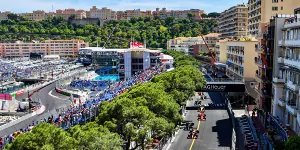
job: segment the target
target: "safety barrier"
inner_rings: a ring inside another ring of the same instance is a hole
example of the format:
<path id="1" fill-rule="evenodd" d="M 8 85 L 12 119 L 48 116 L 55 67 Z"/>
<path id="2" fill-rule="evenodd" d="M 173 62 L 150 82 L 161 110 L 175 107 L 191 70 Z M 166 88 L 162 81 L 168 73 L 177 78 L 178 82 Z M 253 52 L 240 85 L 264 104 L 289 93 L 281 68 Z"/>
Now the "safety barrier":
<path id="1" fill-rule="evenodd" d="M 172 138 L 174 134 L 174 133 L 171 135 L 166 134 L 168 135 L 166 135 L 161 139 L 160 140 L 157 144 L 153 149 L 154 150 L 163 150 L 163 148 L 167 145 L 165 144 L 169 143 Z"/>
<path id="2" fill-rule="evenodd" d="M 17 124 L 25 120 L 27 120 L 27 119 L 32 117 L 38 114 L 38 113 L 41 114 L 43 110 L 44 111 L 45 110 L 45 106 L 41 106 L 40 108 L 33 112 L 29 114 L 23 116 L 18 119 L 12 121 L 8 123 L 1 126 L 0 127 L 0 132 L 5 129 Z"/>

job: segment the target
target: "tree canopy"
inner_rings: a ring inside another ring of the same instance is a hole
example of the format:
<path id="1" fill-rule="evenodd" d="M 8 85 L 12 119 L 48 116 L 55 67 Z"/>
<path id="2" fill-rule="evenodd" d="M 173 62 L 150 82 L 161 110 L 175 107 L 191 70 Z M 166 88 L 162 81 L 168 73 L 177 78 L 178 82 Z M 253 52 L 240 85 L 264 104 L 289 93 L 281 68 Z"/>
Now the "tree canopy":
<path id="1" fill-rule="evenodd" d="M 209 33 L 216 22 L 211 20 L 195 21 L 193 19 L 176 19 L 173 17 L 169 17 L 165 20 L 156 19 L 152 19 L 148 17 L 142 18 L 132 18 L 129 20 L 114 20 L 106 22 L 103 27 L 96 25 L 89 24 L 85 25 L 79 25 L 71 24 L 72 18 L 71 16 L 68 21 L 64 21 L 61 17 L 57 17 L 49 18 L 39 22 L 28 21 L 22 17 L 19 17 L 13 14 L 8 15 L 9 20 L 0 21 L 0 37 L 2 41 L 17 40 L 25 40 L 30 41 L 33 39 L 41 41 L 45 39 L 80 39 L 90 43 L 90 46 L 96 46 L 98 41 L 99 46 L 103 46 L 109 35 L 113 30 L 114 27 L 116 27 L 111 37 L 106 46 L 108 48 L 128 48 L 130 40 L 133 37 L 135 41 L 146 42 L 149 48 L 166 48 L 166 43 L 168 39 L 185 36 L 198 36 L 200 31 L 203 35 Z M 194 17 L 194 14 L 190 14 L 190 18 Z"/>
<path id="2" fill-rule="evenodd" d="M 181 107 L 194 93 L 196 89 L 202 88 L 206 83 L 201 73 L 198 68 L 200 64 L 198 60 L 179 52 L 173 51 L 165 51 L 165 53 L 173 56 L 175 60 L 175 69 L 171 71 L 163 73 L 154 77 L 151 81 L 133 86 L 126 92 L 122 94 L 110 102 L 102 102 L 100 106 L 100 112 L 95 121 L 82 126 L 74 126 L 69 131 L 65 131 L 50 124 L 43 123 L 34 128 L 32 132 L 18 136 L 14 142 L 5 147 L 10 150 L 29 149 L 91 149 L 122 149 L 123 140 L 126 143 L 135 143 L 135 147 L 130 149 L 145 149 L 149 143 L 166 135 L 171 135 L 174 131 L 176 126 L 184 120 L 180 113 Z M 125 150 L 129 150 L 131 144 L 126 144 Z"/>
<path id="3" fill-rule="evenodd" d="M 296 136 L 293 136 L 289 137 L 288 141 L 285 143 L 284 144 L 286 150 L 299 150 L 300 148 L 300 137 Z"/>

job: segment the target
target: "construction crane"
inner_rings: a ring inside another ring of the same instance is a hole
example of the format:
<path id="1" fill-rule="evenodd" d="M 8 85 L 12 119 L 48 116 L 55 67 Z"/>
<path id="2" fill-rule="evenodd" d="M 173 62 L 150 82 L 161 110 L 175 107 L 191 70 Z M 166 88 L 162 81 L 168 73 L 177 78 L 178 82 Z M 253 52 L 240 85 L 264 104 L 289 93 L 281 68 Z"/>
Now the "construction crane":
<path id="1" fill-rule="evenodd" d="M 214 66 L 216 61 L 216 60 L 213 54 L 210 50 L 209 47 L 202 34 L 199 35 L 202 37 L 202 38 L 206 46 L 209 51 L 210 54 L 212 58 L 211 62 L 211 66 Z"/>

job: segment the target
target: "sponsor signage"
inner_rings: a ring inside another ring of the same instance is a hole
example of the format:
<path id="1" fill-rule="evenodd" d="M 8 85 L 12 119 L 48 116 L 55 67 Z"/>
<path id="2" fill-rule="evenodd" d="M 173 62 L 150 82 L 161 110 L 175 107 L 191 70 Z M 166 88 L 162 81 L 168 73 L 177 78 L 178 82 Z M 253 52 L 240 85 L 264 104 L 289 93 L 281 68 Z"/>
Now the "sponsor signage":
<path id="1" fill-rule="evenodd" d="M 12 95 L 8 94 L 0 94 L 0 100 L 12 100 Z"/>
<path id="2" fill-rule="evenodd" d="M 207 84 L 207 85 L 203 87 L 200 91 L 201 92 L 245 92 L 245 85 L 243 84 Z"/>

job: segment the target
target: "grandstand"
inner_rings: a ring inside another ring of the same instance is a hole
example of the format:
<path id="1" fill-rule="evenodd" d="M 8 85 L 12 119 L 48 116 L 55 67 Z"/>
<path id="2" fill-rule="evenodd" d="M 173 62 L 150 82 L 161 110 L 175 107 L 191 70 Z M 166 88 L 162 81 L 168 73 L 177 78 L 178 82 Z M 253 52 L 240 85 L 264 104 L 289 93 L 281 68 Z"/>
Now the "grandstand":
<path id="1" fill-rule="evenodd" d="M 74 89 L 78 89 L 82 90 L 84 89 L 88 89 L 92 91 L 99 91 L 105 89 L 109 83 L 109 81 L 95 81 L 87 80 L 83 80 L 77 79 L 79 80 L 75 80 L 71 82 L 70 87 Z"/>

